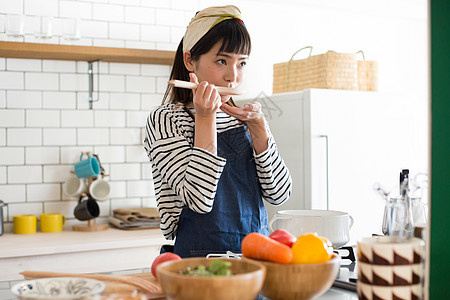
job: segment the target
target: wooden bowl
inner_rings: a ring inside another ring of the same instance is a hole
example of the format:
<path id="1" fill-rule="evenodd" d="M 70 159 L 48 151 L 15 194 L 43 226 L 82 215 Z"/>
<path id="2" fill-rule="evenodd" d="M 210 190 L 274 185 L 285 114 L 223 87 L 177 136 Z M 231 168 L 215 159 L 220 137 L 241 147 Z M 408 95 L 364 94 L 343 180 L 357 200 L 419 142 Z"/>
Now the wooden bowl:
<path id="1" fill-rule="evenodd" d="M 162 263 L 156 269 L 159 282 L 168 299 L 181 300 L 185 299 L 190 300 L 195 299 L 200 300 L 204 299 L 227 300 L 254 300 L 257 296 L 261 289 L 264 281 L 265 273 L 265 267 L 257 261 L 247 261 L 235 259 L 220 259 L 232 262 L 231 270 L 234 275 L 226 276 L 198 277 L 180 274 L 189 267 L 192 269 L 202 265 L 206 267 L 212 263 L 213 259 L 201 258 L 187 258 L 180 260 L 174 260 Z"/>
<path id="2" fill-rule="evenodd" d="M 270 262 L 251 259 L 243 257 L 243 261 L 248 261 L 261 262 L 266 268 L 266 275 L 263 287 L 261 292 L 264 296 L 273 300 L 288 300 L 292 299 L 299 300 L 304 300 L 319 296 L 328 290 L 332 285 L 339 272 L 340 263 L 340 259 L 337 255 L 333 254 L 333 258 L 329 261 L 325 263 L 315 264 L 282 264 Z"/>

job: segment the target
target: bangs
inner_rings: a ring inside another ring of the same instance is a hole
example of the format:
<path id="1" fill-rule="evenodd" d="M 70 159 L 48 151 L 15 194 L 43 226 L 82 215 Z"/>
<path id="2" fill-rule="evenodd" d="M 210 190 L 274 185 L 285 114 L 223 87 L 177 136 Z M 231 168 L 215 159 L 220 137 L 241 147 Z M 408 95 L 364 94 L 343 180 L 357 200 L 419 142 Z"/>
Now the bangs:
<path id="1" fill-rule="evenodd" d="M 222 44 L 218 52 L 224 52 L 240 54 L 249 55 L 251 51 L 251 44 L 250 37 L 245 27 L 238 21 L 233 19 L 228 22 L 224 21 L 218 24 L 225 23 L 220 29 L 224 33 L 221 32 L 219 36 L 222 36 L 223 38 Z"/>
<path id="2" fill-rule="evenodd" d="M 246 55 L 250 55 L 251 49 L 251 41 L 250 36 L 247 30 L 240 20 L 230 19 L 221 22 L 216 25 L 197 42 L 191 50 L 191 55 L 194 60 L 201 55 L 208 52 L 216 43 L 222 41 L 222 44 L 218 52 L 226 52 Z"/>

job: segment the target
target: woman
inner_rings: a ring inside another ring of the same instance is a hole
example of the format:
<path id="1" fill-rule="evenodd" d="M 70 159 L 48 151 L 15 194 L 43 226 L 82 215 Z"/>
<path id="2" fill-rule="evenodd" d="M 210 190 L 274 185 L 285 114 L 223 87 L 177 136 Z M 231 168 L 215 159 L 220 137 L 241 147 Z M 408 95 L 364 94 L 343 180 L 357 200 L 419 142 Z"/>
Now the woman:
<path id="1" fill-rule="evenodd" d="M 267 213 L 262 200 L 278 206 L 289 198 L 291 191 L 291 180 L 289 172 L 280 156 L 258 103 L 246 104 L 243 109 L 235 106 L 230 96 L 219 95 L 215 86 L 237 87 L 242 83 L 251 46 L 250 37 L 241 19 L 239 9 L 233 6 L 207 8 L 197 13 L 190 23 L 183 38 L 178 46 L 170 78 L 200 83 L 195 91 L 168 87 L 162 106 L 152 111 L 147 119 L 145 147 L 151 162 L 158 208 L 161 218 L 161 229 L 166 239 L 175 239 L 174 252 L 182 257 L 205 256 L 210 253 L 241 252 L 241 241 L 249 232 L 257 232 L 268 235 Z"/>

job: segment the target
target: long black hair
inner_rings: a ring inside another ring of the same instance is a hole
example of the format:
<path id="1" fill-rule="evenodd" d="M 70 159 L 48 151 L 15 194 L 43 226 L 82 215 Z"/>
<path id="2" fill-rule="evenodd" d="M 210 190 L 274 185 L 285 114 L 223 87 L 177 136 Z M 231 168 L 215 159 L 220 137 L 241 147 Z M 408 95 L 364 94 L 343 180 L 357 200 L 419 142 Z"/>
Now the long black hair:
<path id="1" fill-rule="evenodd" d="M 250 36 L 242 21 L 235 19 L 227 19 L 217 24 L 210 30 L 190 49 L 191 57 L 194 62 L 198 61 L 201 55 L 206 53 L 217 43 L 221 41 L 222 43 L 218 53 L 225 52 L 249 55 L 251 51 L 251 41 Z M 170 103 L 181 103 L 185 105 L 190 103 L 193 99 L 192 90 L 173 87 L 168 85 L 163 99 L 161 104 Z M 183 38 L 178 46 L 170 76 L 170 80 L 175 79 L 186 81 L 190 81 L 189 72 L 185 66 L 183 56 Z"/>

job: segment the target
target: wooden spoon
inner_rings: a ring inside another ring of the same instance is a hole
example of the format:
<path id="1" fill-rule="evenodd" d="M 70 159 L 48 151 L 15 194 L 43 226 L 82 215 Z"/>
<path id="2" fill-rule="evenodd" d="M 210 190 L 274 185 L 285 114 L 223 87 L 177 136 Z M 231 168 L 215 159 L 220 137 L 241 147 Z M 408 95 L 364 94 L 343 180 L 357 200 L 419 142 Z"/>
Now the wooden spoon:
<path id="1" fill-rule="evenodd" d="M 245 94 L 245 91 L 234 88 L 218 86 L 215 87 L 220 95 L 241 95 Z M 179 80 L 172 80 L 168 81 L 168 84 L 175 87 L 189 89 L 196 89 L 198 86 L 198 84 L 190 82 Z"/>

